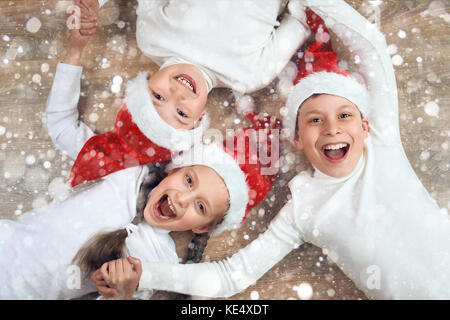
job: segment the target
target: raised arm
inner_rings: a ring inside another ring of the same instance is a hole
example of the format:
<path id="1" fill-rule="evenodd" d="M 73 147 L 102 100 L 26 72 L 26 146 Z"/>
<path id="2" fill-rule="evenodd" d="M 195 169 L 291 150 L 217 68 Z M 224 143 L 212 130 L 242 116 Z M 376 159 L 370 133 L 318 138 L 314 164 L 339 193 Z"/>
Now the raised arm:
<path id="1" fill-rule="evenodd" d="M 343 0 L 302 0 L 305 6 L 308 6 L 324 20 L 328 28 L 334 32 L 352 52 L 360 58 L 359 69 L 364 78 L 368 88 L 372 105 L 370 106 L 371 112 L 365 116 L 369 117 L 371 124 L 371 134 L 377 138 L 381 139 L 383 143 L 396 144 L 400 143 L 400 138 L 398 114 L 398 98 L 397 89 L 394 71 L 388 52 L 384 35 L 376 27 Z"/>
<path id="2" fill-rule="evenodd" d="M 293 219 L 292 204 L 288 202 L 270 224 L 268 229 L 246 247 L 240 250 L 232 256 L 221 261 L 195 264 L 165 264 L 142 261 L 143 271 L 139 284 L 139 289 L 151 289 L 171 291 L 207 297 L 228 297 L 243 290 L 255 282 L 291 251 L 296 248 L 302 243 L 299 232 L 294 223 Z"/>
<path id="3" fill-rule="evenodd" d="M 80 63 L 81 57 L 83 50 L 93 33 L 87 36 L 82 35 L 78 30 L 72 29 L 66 56 L 63 63 L 58 63 L 53 83 L 47 102 L 46 109 L 46 117 L 45 128 L 57 148 L 67 153 L 71 158 L 75 159 L 79 151 L 87 140 L 94 135 L 91 129 L 86 125 L 78 120 L 79 116 L 77 106 L 80 94 L 80 81 L 82 70 Z"/>

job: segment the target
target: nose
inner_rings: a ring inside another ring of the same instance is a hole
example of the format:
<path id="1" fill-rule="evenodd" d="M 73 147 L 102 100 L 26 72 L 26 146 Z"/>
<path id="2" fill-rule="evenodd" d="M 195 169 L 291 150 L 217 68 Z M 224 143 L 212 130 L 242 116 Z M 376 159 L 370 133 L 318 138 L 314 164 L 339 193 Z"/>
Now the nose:
<path id="1" fill-rule="evenodd" d="M 180 99 L 181 95 L 181 92 L 177 86 L 172 84 L 170 87 L 170 98 L 176 101 Z"/>
<path id="2" fill-rule="evenodd" d="M 179 88 L 175 85 L 176 86 L 171 86 L 170 94 L 170 99 L 176 107 L 177 106 L 185 106 L 185 102 L 188 98 L 184 92 Z"/>
<path id="3" fill-rule="evenodd" d="M 333 136 L 342 133 L 342 130 L 337 121 L 332 120 L 328 120 L 323 127 L 323 134 L 325 135 L 329 135 Z"/>
<path id="4" fill-rule="evenodd" d="M 184 209 L 188 207 L 191 202 L 193 201 L 194 197 L 193 193 L 189 191 L 179 191 L 175 194 L 174 199 L 175 201 L 177 206 Z"/>
<path id="5" fill-rule="evenodd" d="M 172 80 L 170 88 L 171 94 L 175 101 L 180 102 L 184 101 L 185 100 L 191 100 L 196 98 L 196 95 L 188 89 L 184 88 L 182 84 L 178 83 L 177 80 Z"/>

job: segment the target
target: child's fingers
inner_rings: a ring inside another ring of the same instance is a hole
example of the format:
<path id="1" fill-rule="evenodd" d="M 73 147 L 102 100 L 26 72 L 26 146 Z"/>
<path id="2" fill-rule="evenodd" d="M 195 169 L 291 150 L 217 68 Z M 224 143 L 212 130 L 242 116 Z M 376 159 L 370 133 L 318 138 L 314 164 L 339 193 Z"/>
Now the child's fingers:
<path id="1" fill-rule="evenodd" d="M 136 272 L 140 275 L 142 272 L 142 265 L 140 259 L 129 256 L 128 259 L 128 260 L 133 266 Z"/>
<path id="2" fill-rule="evenodd" d="M 92 273 L 91 277 L 91 281 L 92 281 L 97 284 L 98 283 L 104 280 L 103 279 L 103 278 L 101 274 L 100 270 L 96 270 L 96 271 Z"/>
<path id="3" fill-rule="evenodd" d="M 78 0 L 79 1 L 74 1 L 74 4 L 79 8 L 80 12 L 80 16 L 91 16 L 89 9 L 89 8 L 84 5 Z"/>
<path id="4" fill-rule="evenodd" d="M 129 261 L 127 258 L 125 258 L 122 263 L 123 267 L 123 272 L 124 270 L 125 275 L 131 275 L 133 271 L 133 266 Z"/>
<path id="5" fill-rule="evenodd" d="M 80 29 L 84 30 L 96 28 L 98 24 L 97 22 L 85 22 L 81 21 L 80 24 Z"/>
<path id="6" fill-rule="evenodd" d="M 87 3 L 83 0 L 81 0 L 81 5 L 82 3 L 83 7 L 87 9 L 90 15 L 93 15 L 94 11 L 92 7 Z"/>
<path id="7" fill-rule="evenodd" d="M 109 285 L 103 280 L 99 280 L 101 281 L 96 281 L 95 284 L 96 286 L 101 287 L 106 287 Z"/>
<path id="8" fill-rule="evenodd" d="M 118 259 L 115 261 L 115 265 L 117 276 L 122 275 L 123 275 L 123 266 L 122 259 Z"/>
<path id="9" fill-rule="evenodd" d="M 83 13 L 82 12 L 80 16 L 80 20 L 83 24 L 83 22 L 98 22 L 98 20 L 96 16 L 91 16 Z"/>
<path id="10" fill-rule="evenodd" d="M 108 284 L 110 280 L 109 269 L 109 263 L 104 263 L 100 269 L 99 268 L 102 277 Z"/>
<path id="11" fill-rule="evenodd" d="M 80 17 L 82 22 L 85 21 L 93 22 L 97 22 L 98 20 L 98 15 L 86 9 L 82 8 L 81 7 L 80 13 Z"/>
<path id="12" fill-rule="evenodd" d="M 107 287 L 105 286 L 96 286 L 97 290 L 102 296 L 107 297 L 112 297 L 117 295 L 118 293 L 118 291 L 116 289 Z"/>
<path id="13" fill-rule="evenodd" d="M 89 6 L 90 5 L 88 5 L 82 0 L 81 1 L 77 1 L 79 2 L 79 6 L 82 11 L 84 10 L 86 12 L 90 15 L 91 15 L 91 10 Z"/>
<path id="14" fill-rule="evenodd" d="M 106 281 L 110 284 L 108 285 L 116 285 L 116 268 L 115 263 L 116 262 L 112 261 L 108 263 L 108 269 L 109 273 L 110 281 Z"/>
<path id="15" fill-rule="evenodd" d="M 95 32 L 95 27 L 94 29 L 80 30 L 79 30 L 81 35 L 86 36 L 90 36 L 94 34 Z"/>
<path id="16" fill-rule="evenodd" d="M 95 271 L 91 277 L 91 279 L 95 284 L 97 286 L 107 286 L 107 284 L 105 280 L 102 275 L 100 270 Z"/>

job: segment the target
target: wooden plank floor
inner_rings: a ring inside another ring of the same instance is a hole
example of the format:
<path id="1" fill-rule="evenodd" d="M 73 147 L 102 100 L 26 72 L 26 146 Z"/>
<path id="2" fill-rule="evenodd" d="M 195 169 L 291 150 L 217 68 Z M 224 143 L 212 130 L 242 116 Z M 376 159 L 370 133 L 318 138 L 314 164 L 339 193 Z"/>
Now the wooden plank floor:
<path id="1" fill-rule="evenodd" d="M 38 1 L 22 0 L 0 1 L 0 217 L 11 220 L 31 209 L 45 205 L 52 200 L 47 187 L 54 179 L 66 177 L 73 162 L 54 148 L 43 127 L 45 104 L 51 86 L 56 65 L 64 57 L 68 31 L 65 24 L 67 17 L 64 11 L 70 1 L 44 0 Z M 445 213 L 450 209 L 449 174 L 450 116 L 449 103 L 450 43 L 448 34 L 450 18 L 448 1 L 414 0 L 382 0 L 378 16 L 367 0 L 347 0 L 351 5 L 361 13 L 379 24 L 386 37 L 395 65 L 400 99 L 400 125 L 405 150 L 414 170 Z M 83 56 L 84 73 L 79 107 L 83 120 L 100 134 L 112 128 L 116 114 L 122 105 L 125 83 L 141 70 L 157 70 L 156 65 L 139 51 L 135 39 L 136 1 L 114 0 L 101 10 L 101 25 Z M 249 299 L 257 292 L 260 299 L 299 299 L 295 288 L 305 281 L 313 287 L 313 299 L 365 299 L 364 295 L 316 246 L 304 245 L 287 256 L 251 287 L 231 298 L 236 299 Z M 258 208 L 254 209 L 238 231 L 210 239 L 204 253 L 204 260 L 215 260 L 227 257 L 246 245 L 264 231 L 271 219 L 282 206 L 288 193 L 287 182 L 299 171 L 307 166 L 304 156 L 285 143 L 283 147 L 282 169 L 275 188 Z M 233 111 L 234 99 L 232 92 L 225 89 L 216 89 L 211 93 L 208 106 L 213 126 L 223 130 L 227 128 L 238 128 L 248 123 Z M 277 89 L 277 80 L 266 88 L 252 95 L 260 109 L 277 116 L 284 102 Z M 180 255 L 184 254 L 192 233 L 173 234 Z M 43 25 L 37 33 L 29 33 L 25 27 L 29 17 L 37 17 Z M 112 93 L 110 89 L 114 75 L 119 75 L 125 80 L 119 93 Z M 351 63 L 353 57 L 335 40 L 337 50 L 343 59 Z M 162 299 L 175 297 L 167 293 L 159 293 L 153 298 Z"/>

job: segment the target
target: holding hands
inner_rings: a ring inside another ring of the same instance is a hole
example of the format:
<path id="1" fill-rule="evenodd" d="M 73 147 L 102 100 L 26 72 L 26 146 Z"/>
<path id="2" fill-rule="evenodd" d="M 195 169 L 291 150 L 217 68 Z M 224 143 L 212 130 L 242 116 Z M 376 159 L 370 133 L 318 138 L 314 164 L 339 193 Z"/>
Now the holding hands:
<path id="1" fill-rule="evenodd" d="M 98 25 L 98 17 L 99 5 L 98 0 L 74 0 L 75 5 L 79 6 L 81 10 L 80 15 L 81 20 L 80 23 L 80 33 L 84 36 L 92 36 L 95 32 L 95 30 Z"/>
<path id="2" fill-rule="evenodd" d="M 79 12 L 71 12 L 75 17 L 68 26 L 71 30 L 66 57 L 63 63 L 79 66 L 82 53 L 85 47 L 94 34 L 98 25 L 98 8 L 99 10 L 98 0 L 74 0 L 74 5 L 79 8 Z"/>
<path id="3" fill-rule="evenodd" d="M 95 284 L 98 291 L 103 297 L 104 299 L 117 300 L 127 300 L 132 297 L 138 286 L 142 271 L 142 267 L 140 259 L 130 257 L 119 259 L 104 263 L 101 268 L 97 270 L 92 274 L 91 279 Z"/>

